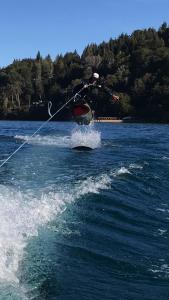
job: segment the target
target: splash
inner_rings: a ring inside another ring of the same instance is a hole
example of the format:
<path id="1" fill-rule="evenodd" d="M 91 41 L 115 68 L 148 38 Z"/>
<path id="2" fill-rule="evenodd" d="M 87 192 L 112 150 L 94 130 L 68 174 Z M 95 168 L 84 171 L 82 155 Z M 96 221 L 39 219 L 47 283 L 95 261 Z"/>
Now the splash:
<path id="1" fill-rule="evenodd" d="M 131 172 L 125 167 L 123 166 L 118 169 L 114 171 L 111 171 L 111 175 L 115 177 L 120 175 L 127 174 L 131 174 Z"/>
<path id="2" fill-rule="evenodd" d="M 18 283 L 17 272 L 19 263 L 23 256 L 25 246 L 27 245 L 27 241 L 30 237 L 38 235 L 38 229 L 39 225 L 42 225 L 49 221 L 51 217 L 53 206 L 54 208 L 54 202 L 57 202 L 57 206 L 55 208 L 55 212 L 61 211 L 62 200 L 57 197 L 57 195 L 50 200 L 50 206 L 47 202 L 46 196 L 42 196 L 39 202 L 37 198 L 31 199 L 30 195 L 25 194 L 12 188 L 4 186 L 0 186 L 0 218 L 1 222 L 0 233 L 0 279 L 3 280 Z"/>
<path id="3" fill-rule="evenodd" d="M 78 146 L 85 146 L 89 147 L 93 149 L 100 147 L 101 143 L 101 136 L 100 132 L 97 131 L 92 128 L 93 127 L 87 126 L 81 126 L 80 128 L 73 130 L 70 141 L 71 145 L 72 148 Z"/>
<path id="4" fill-rule="evenodd" d="M 33 137 L 28 136 L 16 135 L 15 138 L 21 140 L 25 141 L 30 144 L 43 145 L 52 145 L 60 147 L 69 147 L 70 143 L 70 137 L 68 136 L 52 136 L 48 135 L 46 136 L 36 135 Z"/>
<path id="5" fill-rule="evenodd" d="M 78 146 L 87 146 L 92 148 L 93 149 L 100 147 L 101 141 L 101 133 L 93 129 L 93 127 L 89 126 L 80 126 L 80 128 L 75 128 L 72 132 L 71 136 L 56 136 L 58 135 L 52 136 L 48 135 L 48 136 L 35 135 L 34 137 L 20 135 L 16 135 L 15 138 L 21 140 L 25 141 L 30 144 L 43 145 L 53 145 L 59 147 L 63 147 L 72 148 Z"/>
<path id="6" fill-rule="evenodd" d="M 108 189 L 112 178 L 105 174 L 98 177 L 91 177 L 86 180 L 77 182 L 75 188 L 69 189 L 69 193 L 64 190 L 57 192 L 49 191 L 51 192 L 42 193 L 40 198 L 38 198 L 34 195 L 28 192 L 21 192 L 11 187 L 0 185 L 0 218 L 1 222 L 0 231 L 0 281 L 19 283 L 19 276 L 18 272 L 19 264 L 23 257 L 25 249 L 30 238 L 33 237 L 38 236 L 38 232 L 41 227 L 50 222 L 58 215 L 60 215 L 66 208 L 68 204 L 77 200 L 82 196 L 91 193 L 98 193 L 104 189 Z"/>

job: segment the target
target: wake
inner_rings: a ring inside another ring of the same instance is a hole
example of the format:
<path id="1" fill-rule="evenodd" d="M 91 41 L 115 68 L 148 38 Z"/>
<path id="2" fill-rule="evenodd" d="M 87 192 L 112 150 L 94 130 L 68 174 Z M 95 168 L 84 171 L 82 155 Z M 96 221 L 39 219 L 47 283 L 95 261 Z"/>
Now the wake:
<path id="1" fill-rule="evenodd" d="M 101 189 L 108 189 L 111 181 L 110 177 L 106 173 L 96 178 L 91 177 L 86 180 L 77 182 L 75 189 L 69 190 L 69 193 L 64 191 L 65 190 L 56 193 L 51 191 L 47 193 L 42 193 L 40 199 L 28 192 L 21 192 L 11 187 L 0 185 L 0 218 L 1 222 L 0 231 L 0 280 L 5 281 L 19 283 L 19 275 L 17 272 L 19 268 L 19 264 L 23 257 L 25 249 L 30 238 L 38 236 L 38 232 L 41 227 L 50 222 L 58 215 L 64 212 L 68 204 L 73 202 L 83 195 L 90 193 L 99 193 Z"/>
<path id="2" fill-rule="evenodd" d="M 79 126 L 74 129 L 73 129 L 70 136 L 46 135 L 48 136 L 36 135 L 30 138 L 27 134 L 26 136 L 22 135 L 16 135 L 15 138 L 21 140 L 25 141 L 29 144 L 42 145 L 49 145 L 53 146 L 60 147 L 72 148 L 78 146 L 85 146 L 89 147 L 93 149 L 100 147 L 101 143 L 101 133 L 94 129 L 93 127 L 89 126 Z"/>

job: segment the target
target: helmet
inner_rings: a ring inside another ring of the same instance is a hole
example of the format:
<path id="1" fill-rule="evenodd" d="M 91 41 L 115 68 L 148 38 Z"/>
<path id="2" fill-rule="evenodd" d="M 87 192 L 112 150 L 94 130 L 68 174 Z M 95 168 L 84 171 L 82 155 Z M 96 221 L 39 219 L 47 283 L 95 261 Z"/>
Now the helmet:
<path id="1" fill-rule="evenodd" d="M 97 79 L 99 79 L 99 74 L 97 73 L 93 73 L 93 77 Z"/>

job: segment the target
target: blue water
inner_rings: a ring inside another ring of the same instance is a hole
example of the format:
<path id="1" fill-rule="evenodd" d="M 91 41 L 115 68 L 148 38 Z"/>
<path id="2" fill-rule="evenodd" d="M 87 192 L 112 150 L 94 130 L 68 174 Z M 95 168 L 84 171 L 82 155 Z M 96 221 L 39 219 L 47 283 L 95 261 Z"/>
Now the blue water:
<path id="1" fill-rule="evenodd" d="M 28 139 L 42 123 L 38 122 L 14 122 L 0 121 L 0 157 L 1 163 L 25 141 L 29 142 L 7 162 L 0 170 L 0 299 L 77 300 L 89 299 L 96 300 L 108 299 L 129 300 L 169 300 L 169 162 L 169 125 L 141 124 L 96 124 L 91 128 L 84 129 L 80 132 L 74 123 L 51 122 L 32 138 Z M 90 145 L 95 149 L 89 152 L 78 152 L 70 148 L 77 143 Z"/>

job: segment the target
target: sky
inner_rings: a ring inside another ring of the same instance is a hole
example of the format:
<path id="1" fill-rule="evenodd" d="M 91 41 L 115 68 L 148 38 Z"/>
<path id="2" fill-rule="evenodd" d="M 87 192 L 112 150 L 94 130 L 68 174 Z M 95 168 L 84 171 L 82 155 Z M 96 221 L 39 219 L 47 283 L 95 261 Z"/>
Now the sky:
<path id="1" fill-rule="evenodd" d="M 39 50 L 43 58 L 49 54 L 54 61 L 57 55 L 76 50 L 81 55 L 86 46 L 91 43 L 99 44 L 104 41 L 109 41 L 110 38 L 116 38 L 122 33 L 131 34 L 134 30 L 152 27 L 157 29 L 165 22 L 169 23 L 169 0 L 0 0 L 0 68 L 4 67 L 12 63 L 14 59 L 35 58 Z"/>

